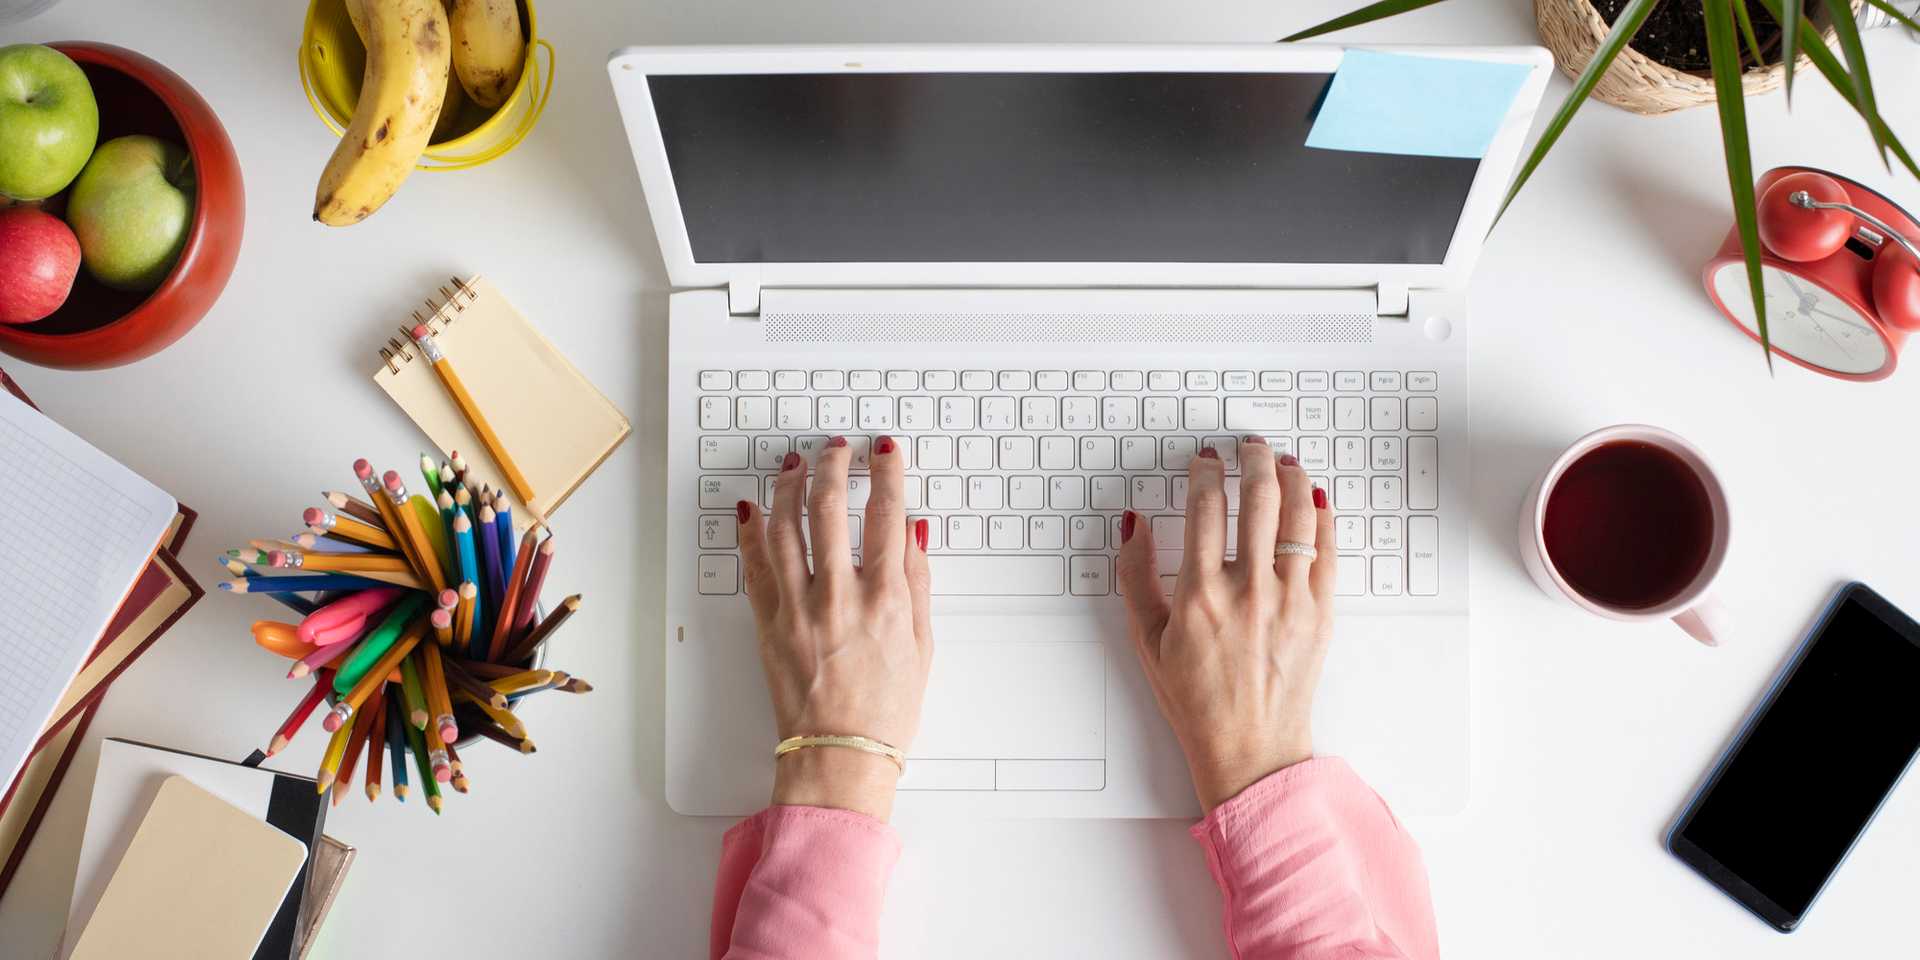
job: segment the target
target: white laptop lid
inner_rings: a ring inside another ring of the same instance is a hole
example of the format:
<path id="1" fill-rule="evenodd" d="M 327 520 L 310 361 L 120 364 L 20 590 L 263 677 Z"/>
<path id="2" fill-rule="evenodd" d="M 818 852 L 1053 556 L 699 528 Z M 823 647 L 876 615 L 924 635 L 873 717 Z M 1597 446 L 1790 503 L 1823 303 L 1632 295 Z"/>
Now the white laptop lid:
<path id="1" fill-rule="evenodd" d="M 1304 139 L 1345 49 L 1328 44 L 1186 45 L 633 47 L 613 53 L 609 70 L 670 278 L 677 287 L 726 286 L 754 297 L 760 287 L 1374 287 L 1463 289 L 1512 175 L 1553 61 L 1543 48 L 1368 47 L 1373 50 L 1518 64 L 1531 68 L 1481 159 L 1344 152 L 1307 148 Z"/>

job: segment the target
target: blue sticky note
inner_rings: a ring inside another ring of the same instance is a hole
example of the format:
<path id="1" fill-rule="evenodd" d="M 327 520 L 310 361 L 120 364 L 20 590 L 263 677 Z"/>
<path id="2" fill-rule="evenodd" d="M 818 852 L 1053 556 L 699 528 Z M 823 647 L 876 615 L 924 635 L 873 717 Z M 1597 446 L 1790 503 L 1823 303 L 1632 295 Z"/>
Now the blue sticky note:
<path id="1" fill-rule="evenodd" d="M 1531 65 L 1420 56 L 1354 49 L 1346 50 L 1305 144 L 1312 148 L 1390 154 L 1478 159 L 1483 156 L 1532 68 Z"/>

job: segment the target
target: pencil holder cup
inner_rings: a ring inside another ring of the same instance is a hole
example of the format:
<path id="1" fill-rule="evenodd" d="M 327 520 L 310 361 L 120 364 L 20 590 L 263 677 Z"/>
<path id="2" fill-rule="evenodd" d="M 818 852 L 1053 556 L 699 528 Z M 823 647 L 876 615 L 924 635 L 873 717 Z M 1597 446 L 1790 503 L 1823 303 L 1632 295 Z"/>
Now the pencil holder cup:
<path id="1" fill-rule="evenodd" d="M 448 126 L 443 125 L 417 164 L 417 169 L 431 171 L 462 170 L 485 164 L 511 151 L 534 129 L 549 99 L 557 60 L 552 45 L 539 35 L 532 0 L 518 0 L 527 56 L 512 94 L 496 109 L 483 108 L 463 96 L 458 98 L 460 113 Z M 366 52 L 347 15 L 343 0 L 310 0 L 297 61 L 300 77 L 310 108 L 336 136 L 343 135 L 359 98 Z M 449 76 L 449 83 L 457 87 L 459 79 Z"/>

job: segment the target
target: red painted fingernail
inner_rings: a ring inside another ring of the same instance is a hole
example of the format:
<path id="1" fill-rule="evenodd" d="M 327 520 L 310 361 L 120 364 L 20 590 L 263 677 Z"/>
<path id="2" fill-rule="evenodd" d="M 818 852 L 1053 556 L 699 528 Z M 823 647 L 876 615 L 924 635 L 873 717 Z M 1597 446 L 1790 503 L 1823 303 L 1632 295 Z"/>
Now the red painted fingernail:
<path id="1" fill-rule="evenodd" d="M 929 540 L 929 521 L 923 517 L 915 521 L 914 528 L 914 538 L 917 545 L 923 553 L 927 551 Z"/>
<path id="2" fill-rule="evenodd" d="M 1203 459 L 1218 460 L 1219 456 L 1217 450 L 1210 446 L 1201 448 L 1198 452 L 1198 456 Z"/>
<path id="3" fill-rule="evenodd" d="M 1291 453 L 1281 453 L 1278 458 L 1278 463 L 1283 466 L 1298 466 L 1299 462 L 1297 458 Z"/>
<path id="4" fill-rule="evenodd" d="M 796 452 L 789 452 L 784 456 L 781 468 L 783 472 L 796 469 L 802 465 L 802 457 Z"/>
<path id="5" fill-rule="evenodd" d="M 1267 442 L 1263 436 L 1255 435 L 1249 435 L 1243 438 L 1243 443 L 1260 444 L 1265 445 Z"/>
<path id="6" fill-rule="evenodd" d="M 896 447 L 892 438 L 888 436 L 881 436 L 874 442 L 874 452 L 878 454 L 888 454 L 893 452 Z"/>
<path id="7" fill-rule="evenodd" d="M 848 443 L 844 436 L 834 436 L 827 442 L 826 446 L 830 448 L 841 447 L 846 447 Z"/>
<path id="8" fill-rule="evenodd" d="M 1123 515 L 1120 528 L 1121 538 L 1123 544 L 1129 541 L 1134 534 L 1138 516 L 1132 511 L 1126 511 Z"/>
<path id="9" fill-rule="evenodd" d="M 747 523 L 751 514 L 751 508 L 749 503 L 745 500 L 737 501 L 736 508 L 737 522 L 743 524 Z"/>
<path id="10" fill-rule="evenodd" d="M 1327 508 L 1328 504 L 1327 496 L 1324 490 L 1315 485 L 1312 492 L 1313 501 L 1316 508 L 1323 510 Z"/>

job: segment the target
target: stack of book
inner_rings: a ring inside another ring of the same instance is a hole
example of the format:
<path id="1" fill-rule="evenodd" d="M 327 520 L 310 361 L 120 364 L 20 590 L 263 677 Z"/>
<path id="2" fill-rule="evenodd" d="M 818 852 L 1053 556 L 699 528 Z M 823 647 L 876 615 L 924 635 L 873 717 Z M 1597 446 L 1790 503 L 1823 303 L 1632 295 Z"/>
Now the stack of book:
<path id="1" fill-rule="evenodd" d="M 197 515 L 183 504 L 143 571 L 133 583 L 40 731 L 27 758 L 0 797 L 0 897 L 4 895 L 38 825 L 45 814 L 93 716 L 111 684 L 202 597 L 203 590 L 177 559 Z M 0 387 L 26 404 L 32 403 L 16 383 L 0 370 Z"/>

